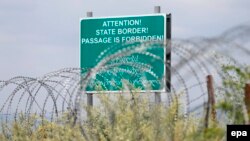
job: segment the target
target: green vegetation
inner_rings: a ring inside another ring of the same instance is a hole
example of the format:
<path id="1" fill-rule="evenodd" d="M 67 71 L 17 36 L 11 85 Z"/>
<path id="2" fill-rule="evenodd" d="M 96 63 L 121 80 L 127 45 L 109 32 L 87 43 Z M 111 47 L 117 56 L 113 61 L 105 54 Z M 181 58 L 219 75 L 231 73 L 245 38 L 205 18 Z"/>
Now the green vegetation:
<path id="1" fill-rule="evenodd" d="M 88 120 L 80 125 L 80 123 L 74 124 L 73 117 L 71 119 L 67 113 L 56 122 L 42 121 L 38 116 L 32 116 L 29 120 L 25 119 L 23 115 L 20 115 L 19 119 L 10 126 L 2 126 L 4 132 L 0 133 L 0 140 L 3 141 L 7 140 L 26 141 L 34 140 L 52 141 L 90 140 L 117 141 L 129 140 L 133 141 L 146 140 L 150 141 L 153 140 L 163 141 L 167 140 L 172 141 L 181 141 L 185 140 L 189 141 L 198 140 L 209 140 L 214 141 L 223 139 L 225 132 L 225 128 L 215 123 L 214 123 L 208 128 L 204 130 L 201 123 L 203 119 L 198 119 L 190 115 L 188 119 L 184 114 L 183 116 L 182 105 L 178 102 L 178 98 L 172 102 L 171 106 L 167 108 L 161 104 L 153 104 L 146 98 L 138 94 L 130 94 L 130 96 L 118 95 L 112 97 L 105 95 L 99 95 L 100 105 L 92 107 L 85 107 L 88 114 Z"/>
<path id="2" fill-rule="evenodd" d="M 224 74 L 227 74 L 224 76 L 226 76 L 223 82 L 223 85 L 225 90 L 223 91 L 224 93 L 223 97 L 219 100 L 218 101 L 217 108 L 221 110 L 227 114 L 227 118 L 229 118 L 230 119 L 232 124 L 243 124 L 247 123 L 247 118 L 250 117 L 247 113 L 244 98 L 245 98 L 245 94 L 244 90 L 245 88 L 245 84 L 249 82 L 250 78 L 250 67 L 246 67 L 242 69 L 235 66 L 224 66 L 223 69 Z"/>
<path id="3" fill-rule="evenodd" d="M 162 103 L 160 104 L 156 104 L 151 102 L 148 96 L 134 92 L 129 93 L 131 94 L 119 94 L 113 95 L 99 94 L 98 97 L 101 103 L 92 107 L 88 106 L 82 107 L 88 115 L 86 120 L 80 120 L 79 116 L 77 121 L 71 112 L 65 112 L 60 118 L 53 122 L 47 121 L 36 115 L 34 115 L 28 118 L 21 114 L 17 120 L 12 122 L 11 125 L 2 124 L 0 136 L 0 141 L 80 141 L 88 140 L 93 141 L 122 141 L 126 140 L 131 141 L 192 141 L 220 141 L 226 139 L 226 121 L 219 121 L 209 118 L 209 124 L 207 128 L 204 126 L 205 120 L 204 116 L 185 115 L 184 106 L 180 99 L 181 95 L 177 95 L 173 101 L 167 106 Z M 242 69 L 232 66 L 227 66 L 222 68 L 226 76 L 223 82 L 226 90 L 222 98 L 216 100 L 217 105 L 215 105 L 218 111 L 222 111 L 226 115 L 225 118 L 232 121 L 229 123 L 242 124 L 246 123 L 246 112 L 244 112 L 244 84 L 250 80 L 250 72 L 248 68 Z"/>

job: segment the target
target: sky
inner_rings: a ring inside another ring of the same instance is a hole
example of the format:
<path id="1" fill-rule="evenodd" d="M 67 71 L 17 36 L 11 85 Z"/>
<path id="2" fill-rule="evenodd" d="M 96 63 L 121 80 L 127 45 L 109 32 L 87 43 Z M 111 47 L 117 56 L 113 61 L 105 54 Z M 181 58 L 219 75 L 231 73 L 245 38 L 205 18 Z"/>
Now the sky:
<path id="1" fill-rule="evenodd" d="M 79 67 L 79 22 L 81 17 L 86 17 L 86 11 L 92 11 L 95 17 L 134 15 L 151 14 L 154 10 L 154 6 L 161 6 L 162 13 L 172 13 L 172 34 L 173 38 L 179 39 L 195 37 L 213 37 L 218 35 L 234 26 L 250 23 L 250 0 L 41 0 L 0 0 L 0 80 L 6 80 L 12 77 L 21 75 L 23 76 L 38 77 L 50 72 L 67 67 Z"/>

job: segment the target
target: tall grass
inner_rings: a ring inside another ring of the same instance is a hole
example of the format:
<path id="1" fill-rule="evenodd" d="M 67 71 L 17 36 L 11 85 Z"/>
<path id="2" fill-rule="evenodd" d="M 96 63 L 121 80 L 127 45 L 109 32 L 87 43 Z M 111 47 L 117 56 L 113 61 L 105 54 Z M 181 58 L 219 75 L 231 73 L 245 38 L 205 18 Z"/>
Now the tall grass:
<path id="1" fill-rule="evenodd" d="M 85 105 L 87 106 L 81 107 L 86 109 L 88 115 L 88 119 L 81 123 L 74 124 L 74 118 L 68 113 L 66 113 L 55 122 L 45 121 L 41 122 L 40 116 L 34 115 L 28 122 L 21 114 L 16 122 L 14 120 L 11 126 L 3 126 L 3 131 L 0 135 L 0 140 L 3 141 L 9 140 L 26 141 L 34 140 L 55 141 L 63 140 L 64 141 L 78 140 L 103 141 L 121 141 L 125 140 L 136 141 L 146 141 L 144 140 L 153 141 L 175 141 L 212 140 L 210 141 L 222 140 L 225 134 L 225 128 L 214 122 L 210 127 L 204 130 L 202 123 L 203 119 L 192 116 L 187 117 L 183 114 L 182 105 L 177 96 L 168 108 L 163 104 L 154 104 L 147 98 L 138 93 L 130 93 L 129 96 L 123 94 L 112 96 L 102 94 L 98 95 L 101 103 L 97 106 L 92 107 Z"/>

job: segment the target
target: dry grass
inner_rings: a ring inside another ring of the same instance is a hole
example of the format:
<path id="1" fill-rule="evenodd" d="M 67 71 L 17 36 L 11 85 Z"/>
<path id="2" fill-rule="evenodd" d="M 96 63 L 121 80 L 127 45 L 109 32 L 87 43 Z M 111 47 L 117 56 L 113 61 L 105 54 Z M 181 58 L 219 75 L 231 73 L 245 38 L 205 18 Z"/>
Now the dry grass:
<path id="1" fill-rule="evenodd" d="M 89 115 L 88 120 L 83 123 L 79 127 L 80 123 L 73 126 L 73 120 L 68 118 L 67 112 L 58 122 L 52 122 L 44 121 L 42 125 L 38 117 L 34 116 L 28 121 L 22 116 L 8 128 L 7 127 L 1 127 L 5 130 L 0 135 L 0 141 L 14 140 L 19 141 L 72 141 L 76 140 L 105 141 L 122 141 L 126 140 L 131 141 L 151 141 L 155 140 L 160 141 L 191 141 L 196 140 L 213 141 L 222 140 L 225 134 L 225 129 L 214 122 L 206 131 L 202 126 L 202 118 L 195 118 L 192 116 L 185 117 L 183 114 L 181 103 L 178 102 L 178 98 L 172 102 L 171 106 L 167 107 L 161 104 L 152 104 L 148 99 L 137 94 L 132 94 L 128 97 L 121 95 L 117 95 L 111 99 L 106 95 L 99 95 L 100 105 L 92 107 L 85 107 Z"/>

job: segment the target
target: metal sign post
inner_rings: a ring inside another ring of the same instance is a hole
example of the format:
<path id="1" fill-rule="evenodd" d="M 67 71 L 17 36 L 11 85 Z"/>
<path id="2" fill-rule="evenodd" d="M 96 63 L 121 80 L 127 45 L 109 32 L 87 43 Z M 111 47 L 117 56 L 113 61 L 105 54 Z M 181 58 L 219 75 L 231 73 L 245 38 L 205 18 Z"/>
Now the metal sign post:
<path id="1" fill-rule="evenodd" d="M 156 92 L 155 95 L 155 102 L 156 104 L 161 102 L 161 92 Z M 160 6 L 155 6 L 154 9 L 154 13 L 161 13 L 161 11 Z"/>
<path id="2" fill-rule="evenodd" d="M 91 93 L 87 93 L 87 105 L 89 106 L 93 106 L 93 94 Z M 87 12 L 87 17 L 93 17 L 93 12 Z"/>
<path id="3" fill-rule="evenodd" d="M 166 39 L 168 43 L 166 49 L 167 49 L 166 51 L 165 58 L 166 56 L 165 73 L 165 80 L 166 88 L 166 92 L 171 92 L 171 41 L 170 43 L 171 37 L 171 14 L 168 14 L 166 18 L 167 23 L 166 26 Z M 155 95 L 155 103 L 160 103 L 161 101 L 161 94 L 160 92 L 156 92 Z M 155 6 L 154 9 L 154 13 L 161 13 L 161 7 L 159 6 Z"/>

